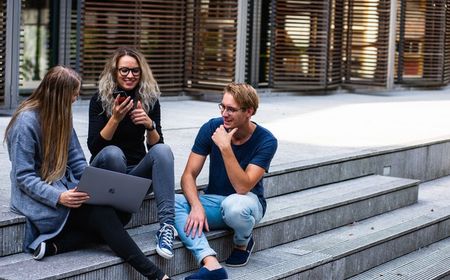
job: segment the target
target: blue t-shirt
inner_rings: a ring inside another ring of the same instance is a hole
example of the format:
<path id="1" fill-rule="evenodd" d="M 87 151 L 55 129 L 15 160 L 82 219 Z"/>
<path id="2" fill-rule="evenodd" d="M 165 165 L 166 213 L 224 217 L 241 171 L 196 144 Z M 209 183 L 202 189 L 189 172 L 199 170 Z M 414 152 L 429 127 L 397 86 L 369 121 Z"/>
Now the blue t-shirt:
<path id="1" fill-rule="evenodd" d="M 231 184 L 226 172 L 222 156 L 220 151 L 211 138 L 216 129 L 223 124 L 223 119 L 219 117 L 210 120 L 201 127 L 195 141 L 192 151 L 197 154 L 205 156 L 210 156 L 209 181 L 207 188 L 205 191 L 206 194 L 214 194 L 227 196 L 236 192 Z M 277 148 L 277 140 L 270 131 L 258 125 L 249 140 L 240 145 L 232 145 L 233 152 L 242 169 L 246 169 L 249 164 L 253 164 L 265 169 L 268 173 L 269 166 Z M 266 202 L 264 197 L 263 180 L 261 179 L 254 187 L 251 191 L 257 195 L 263 207 L 264 213 L 266 209 Z"/>

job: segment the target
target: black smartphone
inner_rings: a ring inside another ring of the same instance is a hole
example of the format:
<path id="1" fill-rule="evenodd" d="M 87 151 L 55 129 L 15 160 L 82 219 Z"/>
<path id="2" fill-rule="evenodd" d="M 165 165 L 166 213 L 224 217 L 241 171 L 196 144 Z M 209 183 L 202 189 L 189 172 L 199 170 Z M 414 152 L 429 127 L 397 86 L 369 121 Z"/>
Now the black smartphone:
<path id="1" fill-rule="evenodd" d="M 119 100 L 118 98 L 119 104 L 123 103 L 128 96 L 125 91 L 121 90 L 115 90 L 113 93 L 113 97 L 116 98 L 119 94 Z"/>

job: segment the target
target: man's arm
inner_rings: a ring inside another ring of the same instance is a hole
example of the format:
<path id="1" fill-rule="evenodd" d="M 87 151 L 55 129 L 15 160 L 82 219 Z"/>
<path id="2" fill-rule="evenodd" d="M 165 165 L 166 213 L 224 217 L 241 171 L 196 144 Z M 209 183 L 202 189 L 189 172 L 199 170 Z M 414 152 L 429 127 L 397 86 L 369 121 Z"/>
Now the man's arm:
<path id="1" fill-rule="evenodd" d="M 228 133 L 222 125 L 215 131 L 212 137 L 213 140 L 218 147 L 221 152 L 225 167 L 227 175 L 233 187 L 238 194 L 246 194 L 253 189 L 253 188 L 257 183 L 263 177 L 265 172 L 264 168 L 254 164 L 249 164 L 245 170 L 242 169 L 237 160 L 232 149 L 231 144 L 231 140 L 233 135 L 237 130 L 236 128 Z"/>
<path id="2" fill-rule="evenodd" d="M 262 178 L 264 176 L 265 170 L 259 166 L 254 164 L 249 164 L 245 170 L 242 169 L 237 160 L 230 146 L 230 149 L 221 150 L 222 155 L 227 175 L 233 187 L 238 194 L 246 194 L 252 190 L 255 186 Z"/>
<path id="3" fill-rule="evenodd" d="M 187 219 L 184 229 L 187 235 L 194 237 L 197 232 L 199 237 L 202 233 L 204 227 L 206 231 L 209 231 L 209 227 L 207 221 L 204 209 L 200 202 L 197 190 L 196 179 L 203 167 L 206 157 L 195 153 L 191 152 L 188 159 L 185 169 L 181 178 L 181 186 L 185 196 L 191 207 L 191 211 Z"/>

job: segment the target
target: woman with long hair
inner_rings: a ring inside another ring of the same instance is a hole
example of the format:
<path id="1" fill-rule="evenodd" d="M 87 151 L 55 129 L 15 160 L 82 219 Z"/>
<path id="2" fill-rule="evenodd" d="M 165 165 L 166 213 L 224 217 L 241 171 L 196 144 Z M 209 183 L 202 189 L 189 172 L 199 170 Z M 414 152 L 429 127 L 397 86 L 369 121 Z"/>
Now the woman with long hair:
<path id="1" fill-rule="evenodd" d="M 32 95 L 19 105 L 6 129 L 5 138 L 12 167 L 11 174 L 11 211 L 26 216 L 26 229 L 24 243 L 24 251 L 33 252 L 33 256 L 37 261 L 44 257 L 77 249 L 94 242 L 105 242 L 118 255 L 149 279 L 170 279 L 146 257 L 123 227 L 130 220 L 131 215 L 107 206 L 97 206 L 84 204 L 89 197 L 86 193 L 77 191 L 77 184 L 87 164 L 72 123 L 72 104 L 78 97 L 82 80 L 74 70 L 63 66 L 57 66 L 50 69 Z"/>
<path id="2" fill-rule="evenodd" d="M 160 228 L 156 233 L 156 250 L 158 254 L 167 259 L 173 258 L 173 241 L 177 233 L 174 227 L 174 158 L 170 147 L 164 143 L 161 127 L 161 112 L 159 100 L 160 93 L 157 83 L 145 58 L 141 52 L 133 48 L 123 47 L 116 50 L 106 63 L 103 71 L 100 76 L 98 91 L 91 99 L 89 109 L 89 127 L 87 144 L 92 156 L 91 161 L 92 166 L 152 179 L 152 185 L 149 191 L 154 191 Z"/>

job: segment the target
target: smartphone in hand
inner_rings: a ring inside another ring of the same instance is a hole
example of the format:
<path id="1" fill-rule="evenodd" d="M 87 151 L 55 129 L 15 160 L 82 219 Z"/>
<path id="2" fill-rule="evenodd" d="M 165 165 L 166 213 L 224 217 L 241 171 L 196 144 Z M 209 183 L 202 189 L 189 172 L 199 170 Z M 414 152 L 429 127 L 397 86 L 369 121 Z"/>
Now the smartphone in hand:
<path id="1" fill-rule="evenodd" d="M 121 90 L 116 90 L 113 92 L 113 96 L 115 99 L 118 95 L 119 96 L 119 100 L 118 98 L 119 104 L 123 103 L 128 96 L 125 91 Z"/>

